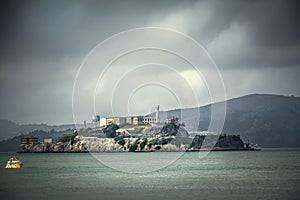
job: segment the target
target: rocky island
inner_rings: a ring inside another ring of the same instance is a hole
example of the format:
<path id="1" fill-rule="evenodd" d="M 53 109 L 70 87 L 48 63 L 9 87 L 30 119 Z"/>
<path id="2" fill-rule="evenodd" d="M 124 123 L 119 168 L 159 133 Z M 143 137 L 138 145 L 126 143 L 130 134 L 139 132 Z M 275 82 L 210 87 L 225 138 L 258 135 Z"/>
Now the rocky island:
<path id="1" fill-rule="evenodd" d="M 189 135 L 182 125 L 178 123 L 178 120 L 174 119 L 171 122 L 162 126 L 143 126 L 142 130 L 138 129 L 143 134 L 132 134 L 126 129 L 121 129 L 117 124 L 111 124 L 101 129 L 101 134 L 94 136 L 85 136 L 78 134 L 85 130 L 76 131 L 72 134 L 63 135 L 54 142 L 51 140 L 44 140 L 44 142 L 38 142 L 38 138 L 32 137 L 22 138 L 21 142 L 18 149 L 18 153 L 76 153 L 99 152 L 145 152 L 168 151 L 188 151 L 211 150 L 255 150 L 255 148 L 242 141 L 239 135 L 223 135 L 197 134 L 193 136 Z M 209 145 L 213 144 L 208 141 L 214 141 L 213 146 Z"/>

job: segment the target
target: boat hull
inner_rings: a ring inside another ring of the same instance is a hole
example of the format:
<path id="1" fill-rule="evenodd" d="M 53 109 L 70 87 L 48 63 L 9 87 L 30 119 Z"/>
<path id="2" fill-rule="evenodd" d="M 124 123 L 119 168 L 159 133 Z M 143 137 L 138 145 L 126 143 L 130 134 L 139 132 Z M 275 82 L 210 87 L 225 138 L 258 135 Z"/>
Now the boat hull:
<path id="1" fill-rule="evenodd" d="M 4 167 L 7 169 L 18 169 L 23 167 L 23 164 L 11 164 L 13 165 L 8 164 Z"/>
<path id="2" fill-rule="evenodd" d="M 23 166 L 23 164 L 7 164 L 5 167 L 5 168 L 10 169 L 16 169 L 24 167 Z"/>

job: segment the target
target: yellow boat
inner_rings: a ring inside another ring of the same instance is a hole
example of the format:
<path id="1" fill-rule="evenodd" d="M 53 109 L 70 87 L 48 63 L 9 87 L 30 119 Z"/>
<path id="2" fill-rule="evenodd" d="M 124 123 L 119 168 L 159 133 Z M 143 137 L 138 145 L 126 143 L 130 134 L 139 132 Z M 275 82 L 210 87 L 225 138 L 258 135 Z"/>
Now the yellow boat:
<path id="1" fill-rule="evenodd" d="M 23 166 L 23 165 L 22 161 L 16 158 L 13 157 L 9 159 L 6 164 L 5 168 L 22 168 Z"/>

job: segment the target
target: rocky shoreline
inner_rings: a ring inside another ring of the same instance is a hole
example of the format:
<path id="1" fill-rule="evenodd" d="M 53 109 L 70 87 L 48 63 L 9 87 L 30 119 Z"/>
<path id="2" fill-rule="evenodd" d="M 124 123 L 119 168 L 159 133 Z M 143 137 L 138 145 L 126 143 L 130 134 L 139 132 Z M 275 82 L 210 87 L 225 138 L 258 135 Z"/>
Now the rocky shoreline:
<path id="1" fill-rule="evenodd" d="M 114 138 L 106 138 L 86 137 L 82 137 L 74 141 L 53 143 L 27 144 L 20 144 L 19 148 L 17 152 L 20 153 L 76 153 L 99 152 L 143 152 L 166 151 L 184 151 L 188 148 L 184 145 L 177 147 L 176 145 L 168 143 L 159 143 L 159 139 L 154 139 L 150 140 L 146 138 L 124 138 L 117 140 Z"/>
<path id="2" fill-rule="evenodd" d="M 120 129 L 118 125 L 112 124 L 102 128 L 103 134 L 99 134 L 96 136 L 84 136 L 78 133 L 85 133 L 87 130 L 78 131 L 74 129 L 73 134 L 65 134 L 58 138 L 55 143 L 51 138 L 46 140 L 42 143 L 38 141 L 38 138 L 32 137 L 22 138 L 17 153 L 76 153 L 99 152 L 166 152 L 212 150 L 218 151 L 239 150 L 255 150 L 248 144 L 243 142 L 239 135 L 219 135 L 211 133 L 191 135 L 178 123 L 178 119 L 173 119 L 170 123 L 158 126 L 145 126 L 140 130 L 140 126 L 134 127 L 139 129 L 142 134 L 136 134 L 130 133 L 125 129 Z"/>
<path id="3" fill-rule="evenodd" d="M 133 138 L 131 137 L 121 136 L 114 138 L 106 138 L 88 137 L 76 136 L 76 138 L 67 142 L 48 143 L 28 144 L 20 144 L 19 148 L 17 152 L 20 153 L 66 153 L 111 152 L 167 152 L 190 151 L 188 152 L 197 151 L 232 151 L 255 150 L 261 150 L 245 144 L 238 135 L 224 135 L 218 136 L 216 144 L 214 144 L 213 148 L 207 143 L 204 142 L 207 136 L 201 135 L 196 135 L 193 140 L 191 144 L 183 143 L 176 144 L 174 136 L 164 137 L 159 137 L 145 138 L 141 137 Z M 209 137 L 208 140 L 213 137 Z"/>

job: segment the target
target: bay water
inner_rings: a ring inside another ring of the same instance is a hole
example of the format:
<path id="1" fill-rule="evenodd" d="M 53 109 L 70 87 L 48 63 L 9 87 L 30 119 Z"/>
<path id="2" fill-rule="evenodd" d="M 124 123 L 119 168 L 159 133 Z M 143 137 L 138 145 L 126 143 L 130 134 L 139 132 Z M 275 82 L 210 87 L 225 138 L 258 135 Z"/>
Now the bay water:
<path id="1" fill-rule="evenodd" d="M 199 152 L 188 152 L 179 156 L 174 152 L 136 153 L 102 153 L 97 154 L 81 153 L 53 153 L 31 154 L 0 153 L 0 199 L 7 199 L 85 199 L 162 199 L 220 199 L 224 200 L 235 199 L 300 199 L 300 149 L 294 149 L 285 150 L 279 149 L 264 149 L 260 151 L 209 152 L 204 158 L 199 158 Z M 168 165 L 143 172 L 143 170 L 137 171 L 135 169 L 150 169 L 154 160 L 149 160 L 150 155 L 155 155 L 155 159 L 158 163 L 168 157 L 178 158 Z M 4 169 L 6 160 L 13 155 L 23 161 L 24 165 L 23 169 Z M 122 163 L 114 162 L 121 159 L 124 163 L 129 162 L 135 170 L 122 170 Z M 110 164 L 101 161 L 103 156 L 112 160 Z"/>

